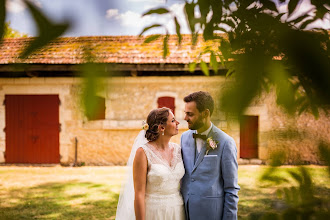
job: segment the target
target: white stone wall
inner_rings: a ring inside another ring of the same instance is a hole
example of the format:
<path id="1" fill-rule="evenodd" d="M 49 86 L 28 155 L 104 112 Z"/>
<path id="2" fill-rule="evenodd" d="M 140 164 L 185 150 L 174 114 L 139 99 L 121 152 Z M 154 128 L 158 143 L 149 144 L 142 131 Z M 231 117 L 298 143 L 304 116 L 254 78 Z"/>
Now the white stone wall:
<path id="1" fill-rule="evenodd" d="M 59 108 L 61 128 L 60 137 L 60 152 L 62 164 L 70 164 L 74 162 L 75 148 L 75 138 L 78 138 L 78 162 L 83 162 L 90 165 L 102 165 L 125 164 L 129 155 L 131 146 L 141 127 L 141 121 L 146 119 L 149 111 L 157 107 L 157 98 L 164 96 L 170 96 L 175 98 L 175 114 L 180 124 L 180 130 L 179 135 L 173 137 L 172 142 L 180 143 L 180 137 L 181 133 L 187 130 L 187 124 L 184 120 L 184 103 L 183 98 L 190 93 L 201 90 L 210 92 L 217 103 L 217 94 L 220 94 L 225 81 L 224 77 L 185 76 L 179 77 L 118 77 L 101 79 L 97 93 L 106 99 L 106 120 L 88 121 L 84 115 L 81 107 L 82 79 L 70 77 L 62 78 L 0 78 L 0 163 L 6 162 L 4 157 L 5 147 L 5 133 L 3 129 L 5 125 L 5 107 L 2 103 L 6 94 L 58 94 L 61 102 Z M 245 111 L 246 115 L 259 115 L 259 158 L 268 159 L 270 148 L 285 144 L 289 149 L 296 149 L 296 146 L 301 145 L 303 150 L 294 150 L 294 152 L 302 152 L 304 158 L 315 162 L 316 142 L 309 141 L 314 137 L 304 140 L 276 141 L 276 137 L 271 135 L 273 130 L 287 129 L 288 118 L 276 104 L 273 93 L 264 94 L 258 99 Z M 306 133 L 315 134 L 330 142 L 330 125 L 328 116 L 322 114 L 320 119 L 316 122 L 308 113 L 294 119 L 294 125 Z M 236 142 L 239 156 L 239 122 L 228 119 L 219 109 L 215 109 L 212 120 L 216 125 L 234 138 Z"/>
<path id="2" fill-rule="evenodd" d="M 88 121 L 84 116 L 81 106 L 82 80 L 78 78 L 67 77 L 63 78 L 0 78 L 0 101 L 2 103 L 6 94 L 58 94 L 61 102 L 59 109 L 61 127 L 60 138 L 60 147 L 61 163 L 66 164 L 74 163 L 75 139 L 77 136 L 78 142 L 78 162 L 83 162 L 87 164 L 124 164 L 127 159 L 132 144 L 141 127 L 141 121 L 146 119 L 149 111 L 157 107 L 157 98 L 164 96 L 170 96 L 175 98 L 175 114 L 180 123 L 180 134 L 188 129 L 187 124 L 184 120 L 184 105 L 183 98 L 188 94 L 195 91 L 203 90 L 208 91 L 212 94 L 215 95 L 225 79 L 221 77 L 207 77 L 200 76 L 196 77 L 118 77 L 100 80 L 98 95 L 106 98 L 106 119 L 97 121 Z M 5 105 L 0 105 L 0 163 L 5 161 L 4 155 L 5 149 L 5 133 L 3 129 L 5 126 Z M 220 119 L 216 117 L 217 125 L 226 130 L 227 123 L 225 118 Z M 180 143 L 180 135 L 178 135 L 172 139 L 175 143 Z"/>

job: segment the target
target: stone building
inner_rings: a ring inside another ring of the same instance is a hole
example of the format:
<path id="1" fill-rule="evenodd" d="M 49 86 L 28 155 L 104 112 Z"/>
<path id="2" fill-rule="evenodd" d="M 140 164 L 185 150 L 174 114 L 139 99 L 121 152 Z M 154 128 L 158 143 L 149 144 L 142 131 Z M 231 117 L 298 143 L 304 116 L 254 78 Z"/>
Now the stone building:
<path id="1" fill-rule="evenodd" d="M 145 120 L 150 110 L 162 106 L 170 107 L 180 123 L 179 135 L 173 138 L 173 142 L 180 143 L 180 134 L 188 129 L 184 117 L 184 96 L 192 92 L 202 90 L 210 92 L 215 98 L 216 103 L 226 80 L 225 69 L 219 70 L 220 74 L 216 76 L 204 76 L 200 70 L 190 74 L 188 64 L 193 61 L 201 49 L 213 44 L 200 41 L 195 47 L 191 47 L 188 35 L 184 37 L 182 45 L 178 46 L 174 37 L 169 41 L 170 55 L 163 60 L 161 42 L 157 41 L 149 44 L 143 44 L 144 39 L 131 36 L 108 36 L 106 37 L 93 37 L 61 38 L 24 59 L 18 58 L 19 54 L 31 39 L 23 38 L 4 40 L 1 46 L 0 65 L 0 104 L 0 142 L 0 163 L 60 163 L 66 165 L 77 163 L 83 163 L 87 165 L 121 165 L 126 163 L 134 139 L 141 129 L 141 121 Z M 330 119 L 322 111 L 319 119 L 315 120 L 313 116 L 307 113 L 290 119 L 276 104 L 274 92 L 263 94 L 250 105 L 244 114 L 245 123 L 238 121 L 224 113 L 217 107 L 212 118 L 214 124 L 232 136 L 236 141 L 239 161 L 243 163 L 264 161 L 268 159 L 270 153 L 281 149 L 286 151 L 286 163 L 319 163 L 317 147 L 320 140 L 330 142 Z M 87 85 L 82 77 L 81 68 L 86 61 L 84 54 L 85 49 L 92 51 L 94 62 L 98 64 L 95 73 L 103 72 L 97 78 L 95 102 L 99 107 L 97 113 L 87 116 L 82 107 L 82 96 Z M 207 61 L 209 57 L 201 57 Z"/>

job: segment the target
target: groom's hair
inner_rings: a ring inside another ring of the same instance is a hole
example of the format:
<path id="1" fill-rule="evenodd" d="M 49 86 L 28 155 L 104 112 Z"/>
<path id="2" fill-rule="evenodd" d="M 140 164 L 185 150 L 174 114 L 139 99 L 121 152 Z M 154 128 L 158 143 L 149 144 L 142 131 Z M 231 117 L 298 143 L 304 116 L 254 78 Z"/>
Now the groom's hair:
<path id="1" fill-rule="evenodd" d="M 186 103 L 194 101 L 196 103 L 196 107 L 200 113 L 206 110 L 207 109 L 209 109 L 210 113 L 210 117 L 212 115 L 214 108 L 214 101 L 212 97 L 208 92 L 203 91 L 199 91 L 189 94 L 188 96 L 184 97 L 184 102 L 186 102 Z"/>

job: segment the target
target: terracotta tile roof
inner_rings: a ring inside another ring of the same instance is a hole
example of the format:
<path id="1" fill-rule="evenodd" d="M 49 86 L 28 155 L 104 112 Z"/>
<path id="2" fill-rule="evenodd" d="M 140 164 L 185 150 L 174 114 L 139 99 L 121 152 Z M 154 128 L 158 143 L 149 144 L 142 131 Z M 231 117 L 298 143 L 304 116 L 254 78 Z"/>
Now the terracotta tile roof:
<path id="1" fill-rule="evenodd" d="M 26 59 L 19 59 L 18 57 L 21 52 L 33 38 L 27 38 L 5 39 L 0 47 L 1 52 L 0 57 L 0 64 L 24 63 L 33 64 L 79 64 L 85 62 L 84 55 L 84 47 L 88 46 L 91 48 L 91 52 L 95 58 L 95 62 L 104 63 L 149 64 L 165 63 L 178 64 L 187 64 L 195 60 L 202 48 L 209 46 L 216 47 L 218 43 L 209 41 L 205 43 L 200 36 L 197 46 L 191 47 L 191 39 L 190 35 L 183 35 L 182 45 L 178 47 L 177 38 L 174 34 L 169 41 L 170 55 L 164 60 L 162 54 L 163 54 L 162 39 L 146 44 L 143 43 L 145 37 L 131 36 L 103 36 L 81 37 L 66 37 L 60 38 L 54 41 L 47 46 L 35 52 Z M 209 56 L 207 55 L 202 59 L 207 62 L 209 61 Z"/>

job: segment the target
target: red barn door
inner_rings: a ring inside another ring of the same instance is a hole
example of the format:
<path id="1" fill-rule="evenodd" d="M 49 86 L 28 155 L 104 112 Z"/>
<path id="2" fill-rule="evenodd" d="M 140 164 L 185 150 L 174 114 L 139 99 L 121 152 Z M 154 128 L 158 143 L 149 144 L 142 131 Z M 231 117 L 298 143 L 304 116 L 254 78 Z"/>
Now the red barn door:
<path id="1" fill-rule="evenodd" d="M 258 158 L 258 116 L 243 116 L 241 117 L 240 126 L 240 157 L 243 158 L 249 159 L 254 158 Z"/>
<path id="2" fill-rule="evenodd" d="M 6 122 L 6 163 L 60 163 L 59 152 L 59 99 L 58 95 L 5 95 L 5 106 L 6 112 L 5 116 Z"/>

